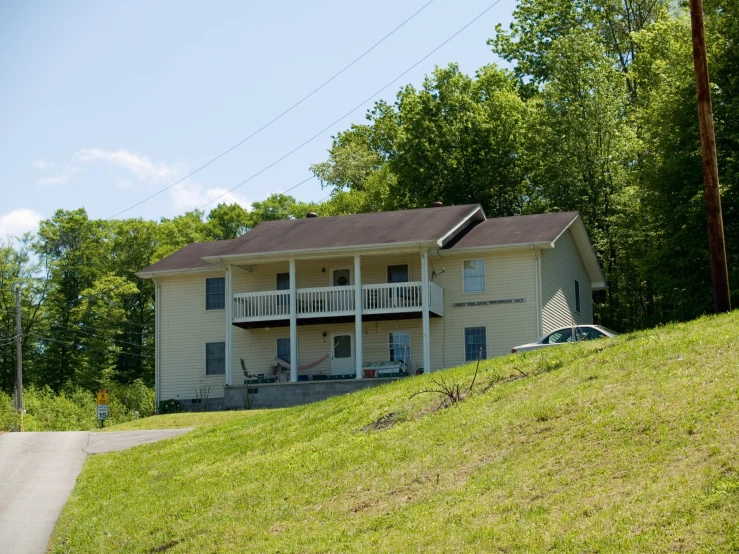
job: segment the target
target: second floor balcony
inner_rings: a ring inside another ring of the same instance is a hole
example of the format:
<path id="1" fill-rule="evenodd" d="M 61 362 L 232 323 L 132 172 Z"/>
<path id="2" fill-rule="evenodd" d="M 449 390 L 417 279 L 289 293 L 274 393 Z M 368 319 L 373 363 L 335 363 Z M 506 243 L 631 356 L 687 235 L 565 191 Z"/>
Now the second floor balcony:
<path id="1" fill-rule="evenodd" d="M 417 282 L 369 284 L 361 286 L 362 312 L 363 319 L 368 321 L 392 318 L 422 318 L 423 305 L 422 282 Z M 306 288 L 297 288 L 296 303 L 296 316 L 301 324 L 349 321 L 355 316 L 355 305 L 356 291 L 354 285 Z M 233 294 L 233 323 L 246 328 L 256 327 L 289 325 L 290 316 L 290 292 L 287 289 Z M 444 313 L 443 289 L 431 281 L 429 287 L 429 314 L 433 317 L 442 317 Z"/>

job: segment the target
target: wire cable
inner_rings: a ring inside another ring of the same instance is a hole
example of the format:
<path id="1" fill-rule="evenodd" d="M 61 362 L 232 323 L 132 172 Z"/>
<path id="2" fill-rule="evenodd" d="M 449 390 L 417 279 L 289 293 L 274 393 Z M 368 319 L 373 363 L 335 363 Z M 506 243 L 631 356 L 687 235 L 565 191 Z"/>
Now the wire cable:
<path id="1" fill-rule="evenodd" d="M 107 354 L 126 355 L 152 359 L 156 356 L 152 355 L 149 355 L 118 351 L 116 352 L 112 352 L 101 349 L 59 340 L 35 334 L 29 334 L 39 340 L 57 343 L 79 348 L 88 351 L 92 351 Z"/>
<path id="2" fill-rule="evenodd" d="M 395 83 L 468 28 L 498 4 L 502 0 L 496 0 L 462 27 L 415 63 L 380 89 L 359 104 L 341 117 L 289 152 L 251 176 L 241 182 L 218 197 L 208 202 L 199 209 L 206 206 L 231 192 L 275 165 L 289 156 L 296 152 L 319 136 L 363 106 L 368 102 Z M 246 240 L 233 239 L 239 241 L 231 248 L 221 253 L 221 255 L 229 254 L 237 247 L 242 246 L 254 238 L 253 234 L 258 227 L 246 234 Z M 128 282 L 85 298 L 93 298 L 129 284 Z M 182 271 L 168 276 L 168 278 L 174 277 L 193 270 L 193 268 L 187 268 Z M 200 252 L 212 243 L 206 241 L 194 254 Z M 309 178 L 294 186 L 290 190 L 309 180 Z"/>
<path id="3" fill-rule="evenodd" d="M 209 204 L 227 195 L 279 163 L 307 145 L 337 124 L 345 119 L 399 80 L 448 43 L 465 30 L 502 0 L 497 0 L 460 29 L 394 79 L 333 122 L 296 147 L 273 162 L 209 202 Z"/>
<path id="4" fill-rule="evenodd" d="M 430 0 L 405 20 L 347 65 L 305 96 L 271 120 L 239 142 L 198 168 L 173 183 L 142 200 L 108 218 L 108 220 L 112 219 L 148 201 L 199 172 L 240 146 L 283 117 L 315 94 L 363 58 L 429 6 L 435 0 Z"/>

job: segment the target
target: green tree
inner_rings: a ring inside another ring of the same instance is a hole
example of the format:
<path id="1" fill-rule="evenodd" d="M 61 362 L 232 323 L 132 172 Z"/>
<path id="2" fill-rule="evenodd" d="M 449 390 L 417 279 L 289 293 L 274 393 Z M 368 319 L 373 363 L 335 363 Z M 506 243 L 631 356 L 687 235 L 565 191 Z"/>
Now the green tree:
<path id="1" fill-rule="evenodd" d="M 82 292 L 91 288 L 96 280 L 109 271 L 112 259 L 110 249 L 110 226 L 102 221 L 90 220 L 84 208 L 72 211 L 58 210 L 51 219 L 42 221 L 34 248 L 38 255 L 48 258 L 50 284 L 45 303 L 46 314 L 49 319 L 48 334 L 45 338 L 43 363 L 39 370 L 45 383 L 57 391 L 67 383 L 75 381 L 76 368 L 82 361 L 81 341 L 73 326 L 77 323 L 73 318 L 73 313 L 82 300 Z"/>
<path id="2" fill-rule="evenodd" d="M 252 222 L 249 212 L 236 203 L 229 204 L 222 203 L 208 213 L 207 221 L 208 235 L 216 240 L 225 240 L 238 238 L 248 231 Z"/>

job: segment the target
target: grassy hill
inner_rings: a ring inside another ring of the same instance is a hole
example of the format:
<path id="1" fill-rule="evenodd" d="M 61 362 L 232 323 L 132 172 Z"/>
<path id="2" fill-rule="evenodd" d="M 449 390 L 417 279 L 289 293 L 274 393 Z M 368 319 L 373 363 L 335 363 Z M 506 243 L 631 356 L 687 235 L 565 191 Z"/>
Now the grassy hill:
<path id="1" fill-rule="evenodd" d="M 476 367 L 469 365 L 306 406 L 280 410 L 197 416 L 200 427 L 185 436 L 123 452 L 90 457 L 58 524 L 51 548 L 53 552 L 510 552 L 533 551 L 610 552 L 739 551 L 739 312 L 630 335 L 482 362 L 475 386 L 462 402 L 440 408 L 441 394 L 411 394 L 434 386 L 431 377 L 459 385 L 464 397 Z M 188 425 L 189 417 L 160 416 L 129 424 L 137 428 Z"/>

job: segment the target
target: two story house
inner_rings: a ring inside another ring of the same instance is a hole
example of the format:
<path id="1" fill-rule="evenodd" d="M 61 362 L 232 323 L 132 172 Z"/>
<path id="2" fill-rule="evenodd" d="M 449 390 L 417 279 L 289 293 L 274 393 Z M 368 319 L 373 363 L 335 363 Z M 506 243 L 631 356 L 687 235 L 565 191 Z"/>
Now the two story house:
<path id="1" fill-rule="evenodd" d="M 432 208 L 329 217 L 308 214 L 306 218 L 262 223 L 238 239 L 191 244 L 137 273 L 138 277 L 156 280 L 156 400 L 176 399 L 188 408 L 208 394 L 210 408 L 243 407 L 248 392 L 251 407 L 283 406 L 311 401 L 383 382 L 387 379 L 445 368 L 510 352 L 513 346 L 529 342 L 557 327 L 592 323 L 592 290 L 607 287 L 580 216 L 573 212 L 487 219 L 480 205 L 442 206 L 437 203 Z"/>

